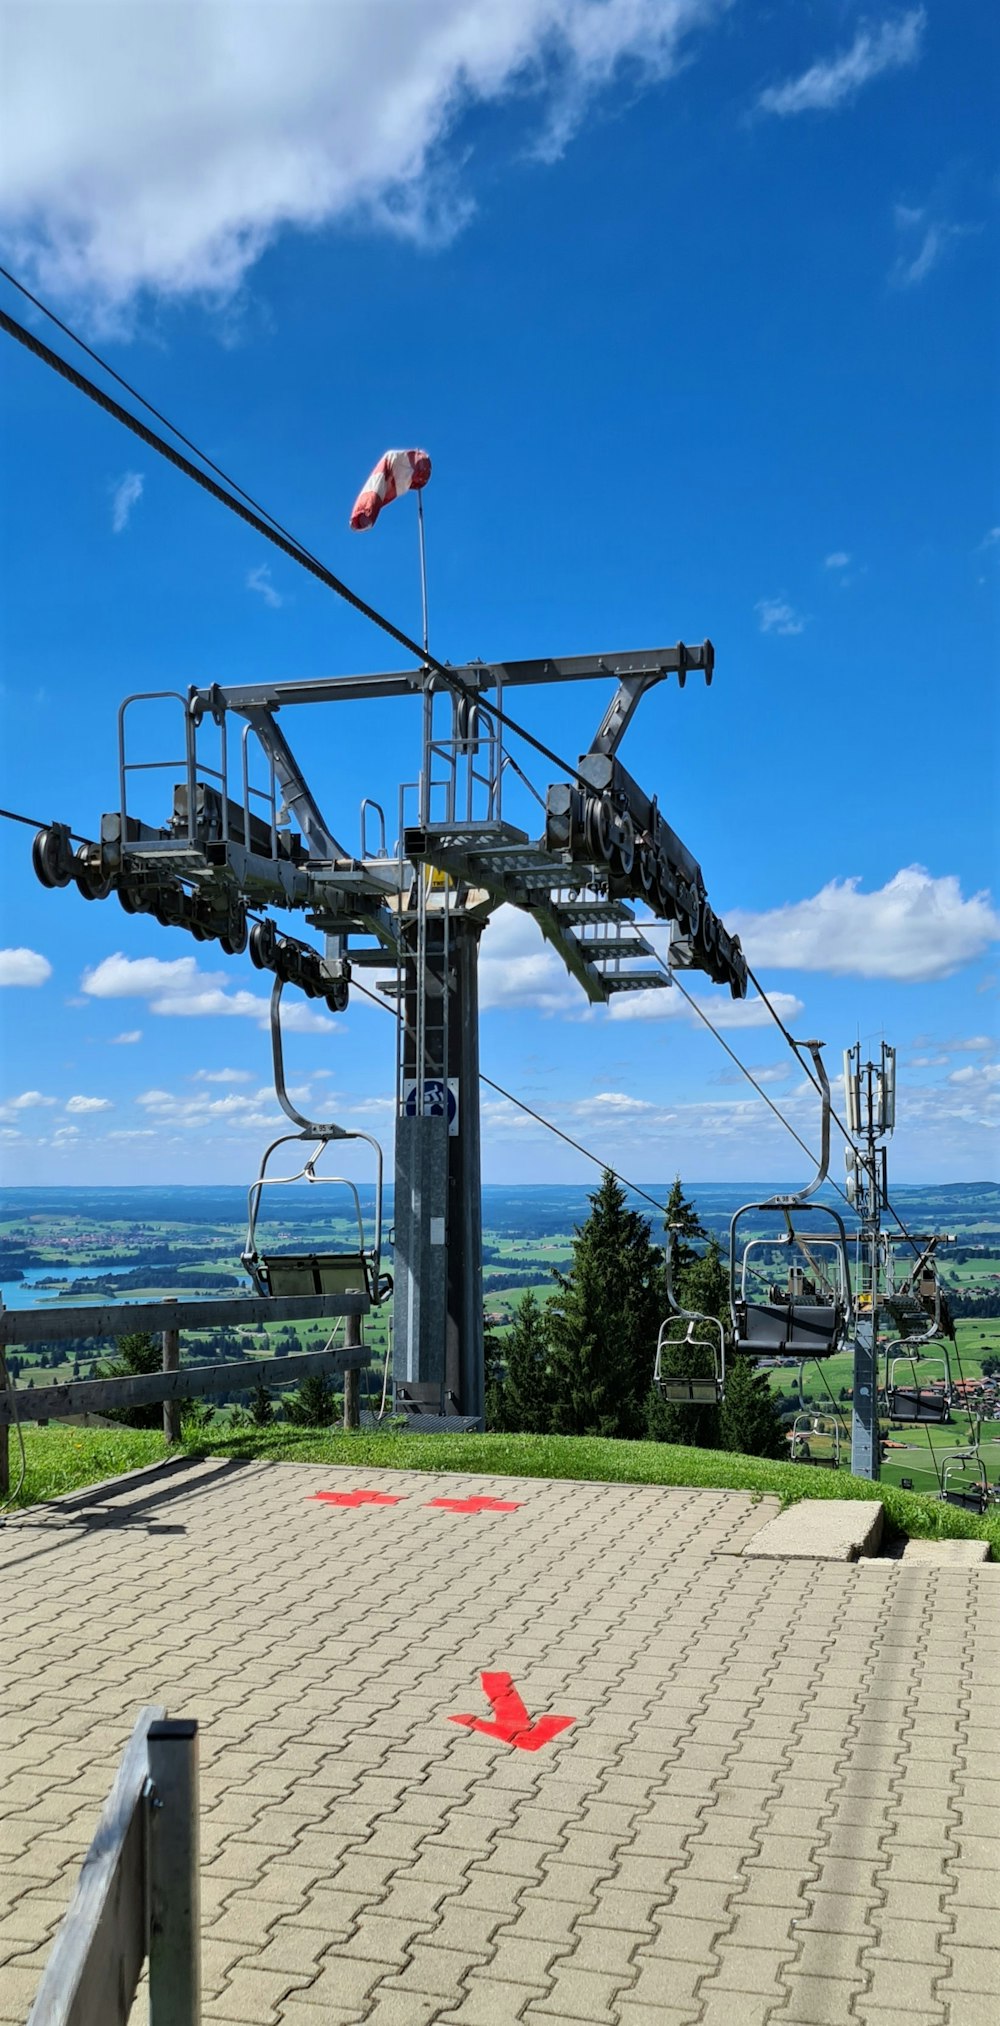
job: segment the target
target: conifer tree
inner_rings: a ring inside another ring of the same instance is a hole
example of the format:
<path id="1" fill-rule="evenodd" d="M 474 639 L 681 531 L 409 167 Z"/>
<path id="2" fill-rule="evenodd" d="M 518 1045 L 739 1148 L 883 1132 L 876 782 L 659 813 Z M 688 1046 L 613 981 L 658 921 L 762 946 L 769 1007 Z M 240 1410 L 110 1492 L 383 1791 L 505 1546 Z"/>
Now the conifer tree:
<path id="1" fill-rule="evenodd" d="M 720 1413 L 720 1442 L 723 1449 L 748 1455 L 770 1458 L 787 1457 L 788 1448 L 778 1402 L 771 1390 L 769 1374 L 746 1357 L 732 1357 L 727 1364 L 725 1396 Z"/>
<path id="2" fill-rule="evenodd" d="M 551 1429 L 552 1401 L 549 1374 L 549 1336 L 546 1316 L 533 1291 L 529 1289 L 518 1305 L 513 1324 L 504 1347 L 506 1368 L 503 1386 L 503 1426 L 511 1432 L 544 1433 Z"/>
<path id="3" fill-rule="evenodd" d="M 645 1218 L 626 1207 L 625 1193 L 609 1170 L 605 1172 L 599 1189 L 590 1197 L 591 1215 L 574 1237 L 572 1266 L 568 1275 L 556 1273 L 559 1289 L 548 1307 L 553 1431 L 566 1434 L 634 1437 L 642 1433 L 656 1338 L 664 1302 L 662 1261 Z"/>

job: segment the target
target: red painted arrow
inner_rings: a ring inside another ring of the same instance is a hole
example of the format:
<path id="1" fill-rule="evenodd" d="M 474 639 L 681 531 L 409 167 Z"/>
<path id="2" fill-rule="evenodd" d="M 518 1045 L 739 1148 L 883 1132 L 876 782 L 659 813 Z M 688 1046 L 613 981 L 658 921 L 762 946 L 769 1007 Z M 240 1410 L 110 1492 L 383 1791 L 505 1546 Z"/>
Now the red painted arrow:
<path id="1" fill-rule="evenodd" d="M 371 1490 L 358 1489 L 348 1492 L 338 1492 L 320 1491 L 309 1496 L 318 1501 L 325 1502 L 339 1507 L 356 1508 L 367 1505 L 393 1505 L 401 1501 L 403 1495 L 390 1495 Z"/>
<path id="2" fill-rule="evenodd" d="M 452 1715 L 449 1720 L 525 1751 L 538 1751 L 576 1720 L 572 1716 L 547 1714 L 533 1723 L 508 1673 L 483 1672 L 480 1677 L 483 1691 L 490 1702 L 494 1713 L 493 1721 L 467 1714 Z"/>
<path id="3" fill-rule="evenodd" d="M 504 1501 L 486 1496 L 473 1496 L 462 1499 L 437 1498 L 428 1502 L 428 1506 L 456 1513 L 509 1512 L 519 1509 L 521 1502 Z"/>

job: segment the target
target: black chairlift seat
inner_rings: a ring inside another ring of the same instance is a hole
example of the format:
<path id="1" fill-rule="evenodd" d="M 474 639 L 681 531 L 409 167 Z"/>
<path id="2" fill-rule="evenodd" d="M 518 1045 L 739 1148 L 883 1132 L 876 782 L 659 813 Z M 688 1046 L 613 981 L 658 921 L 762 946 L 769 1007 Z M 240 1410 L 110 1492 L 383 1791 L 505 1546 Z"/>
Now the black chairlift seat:
<path id="1" fill-rule="evenodd" d="M 986 1513 L 991 1503 L 991 1493 L 985 1467 L 978 1449 L 956 1453 L 945 1459 L 940 1496 L 942 1500 L 957 1508 L 980 1516 Z M 976 1475 L 969 1481 L 964 1475 L 967 1463 L 975 1467 Z M 961 1481 L 955 1482 L 957 1473 L 961 1473 Z"/>
<path id="2" fill-rule="evenodd" d="M 734 1351 L 754 1357 L 793 1356 L 798 1359 L 830 1357 L 841 1348 L 845 1324 L 845 1310 L 839 1302 L 808 1303 L 800 1299 L 754 1303 L 737 1299 L 734 1305 Z"/>
<path id="3" fill-rule="evenodd" d="M 928 1425 L 946 1425 L 951 1418 L 951 1398 L 946 1389 L 940 1386 L 891 1385 L 887 1394 L 887 1411 L 890 1419 L 900 1423 Z"/>

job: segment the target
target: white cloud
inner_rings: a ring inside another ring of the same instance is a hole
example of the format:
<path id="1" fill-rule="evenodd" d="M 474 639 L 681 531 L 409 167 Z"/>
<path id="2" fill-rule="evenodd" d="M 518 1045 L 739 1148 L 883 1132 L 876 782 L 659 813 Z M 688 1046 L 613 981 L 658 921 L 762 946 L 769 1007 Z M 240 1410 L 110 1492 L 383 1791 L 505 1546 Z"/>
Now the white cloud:
<path id="1" fill-rule="evenodd" d="M 538 925 L 522 911 L 506 904 L 492 916 L 482 940 L 479 967 L 480 1010 L 533 1008 L 547 1014 L 584 1011 L 588 1003 L 580 985 L 570 976 L 560 956 L 543 939 Z"/>
<path id="2" fill-rule="evenodd" d="M 830 111 L 852 101 L 864 87 L 880 75 L 914 65 L 920 57 L 927 11 L 921 6 L 876 25 L 861 24 L 850 48 L 832 57 L 818 60 L 798 77 L 764 90 L 757 99 L 757 110 L 788 117 L 809 111 Z"/>
<path id="3" fill-rule="evenodd" d="M 231 1068 L 225 1068 L 218 1070 L 211 1071 L 204 1069 L 200 1069 L 194 1073 L 195 1080 L 204 1082 L 225 1084 L 242 1083 L 253 1081 L 253 1076 L 251 1071 L 245 1069 Z"/>
<path id="4" fill-rule="evenodd" d="M 111 1038 L 109 1045 L 133 1045 L 139 1043 L 142 1039 L 142 1030 L 133 1029 L 123 1032 Z"/>
<path id="5" fill-rule="evenodd" d="M 968 1086 L 989 1086 L 1000 1083 L 1000 1063 L 968 1065 L 952 1072 L 947 1080 L 949 1084 Z"/>
<path id="6" fill-rule="evenodd" d="M 660 990 L 629 992 L 616 996 L 610 1004 L 610 1019 L 622 1021 L 652 1021 L 674 1018 L 684 1018 L 698 1026 L 702 1025 L 697 1013 L 677 990 Z M 729 1030 L 765 1027 L 772 1024 L 772 1016 L 764 1002 L 755 995 L 741 1001 L 720 997 L 695 999 L 695 1007 L 699 1007 L 719 1030 Z M 804 1009 L 802 1001 L 790 993 L 770 992 L 771 1003 L 786 1025 L 797 1020 Z"/>
<path id="7" fill-rule="evenodd" d="M 85 1095 L 74 1095 L 68 1099 L 65 1108 L 67 1112 L 74 1114 L 89 1114 L 107 1111 L 113 1108 L 111 1101 L 105 1098 Z"/>
<path id="8" fill-rule="evenodd" d="M 981 954 L 1000 933 L 1000 920 L 986 891 L 965 898 L 955 875 L 933 878 L 924 867 L 914 865 L 899 871 L 884 887 L 868 894 L 861 892 L 858 877 L 832 881 L 811 898 L 757 914 L 735 910 L 727 924 L 739 935 L 752 965 L 919 982 L 942 978 Z"/>
<path id="9" fill-rule="evenodd" d="M 164 991 L 189 989 L 199 976 L 196 960 L 189 956 L 168 960 L 150 957 L 129 959 L 121 953 L 116 953 L 83 974 L 80 990 L 93 998 L 149 997 Z"/>
<path id="10" fill-rule="evenodd" d="M 54 1107 L 58 1101 L 55 1097 L 44 1094 L 36 1090 L 28 1090 L 0 1104 L 0 1119 L 10 1119 L 19 1114 Z"/>
<path id="11" fill-rule="evenodd" d="M 598 94 L 622 76 L 631 84 L 663 80 L 688 60 L 690 33 L 717 20 L 729 0 L 379 0 L 299 0 L 295 6 L 216 0 L 214 5 L 67 6 L 36 0 L 7 10 L 5 59 L 9 83 L 0 183 L 0 216 L 8 256 L 46 291 L 86 299 L 108 318 L 128 309 L 138 292 L 231 300 L 264 250 L 281 230 L 357 220 L 427 244 L 451 236 L 474 210 L 447 145 L 467 108 L 515 99 L 538 108 L 536 153 L 549 160 L 564 148 Z"/>
<path id="12" fill-rule="evenodd" d="M 759 615 L 760 631 L 765 634 L 773 632 L 785 636 L 797 635 L 803 632 L 807 619 L 798 613 L 782 595 L 778 598 L 757 600 L 755 609 Z"/>
<path id="13" fill-rule="evenodd" d="M 134 997 L 147 999 L 151 1014 L 168 1017 L 246 1017 L 265 1028 L 269 1023 L 269 998 L 244 989 L 226 990 L 225 973 L 202 973 L 193 956 L 167 960 L 150 957 L 129 959 L 119 951 L 84 973 L 80 989 L 89 996 L 104 999 Z M 292 1000 L 282 1007 L 282 1024 L 287 1031 L 312 1034 L 332 1032 L 337 1023 L 303 1000 Z"/>
<path id="14" fill-rule="evenodd" d="M 956 242 L 976 233 L 978 227 L 949 220 L 926 209 L 897 205 L 894 212 L 895 224 L 903 244 L 890 272 L 890 282 L 895 287 L 905 289 L 919 285 L 942 261 Z"/>
<path id="15" fill-rule="evenodd" d="M 46 982 L 52 975 L 52 965 L 46 957 L 26 947 L 0 948 L 0 986 L 25 987 L 38 986 Z"/>
<path id="16" fill-rule="evenodd" d="M 115 534 L 121 533 L 127 527 L 133 507 L 137 504 L 143 493 L 144 481 L 142 474 L 130 471 L 126 473 L 114 488 L 112 498 L 112 527 Z"/>
<path id="17" fill-rule="evenodd" d="M 990 529 L 979 545 L 977 552 L 985 552 L 996 548 L 1000 543 L 1000 525 Z"/>
<path id="18" fill-rule="evenodd" d="M 825 568 L 833 570 L 841 570 L 848 567 L 852 559 L 848 552 L 835 551 L 825 557 Z"/>
<path id="19" fill-rule="evenodd" d="M 630 1118 L 653 1111 L 655 1107 L 647 1101 L 637 1099 L 629 1095 L 617 1092 L 601 1092 L 575 1103 L 572 1108 L 578 1116 L 594 1118 Z"/>
<path id="20" fill-rule="evenodd" d="M 270 565 L 262 564 L 250 570 L 245 578 L 246 588 L 260 595 L 264 602 L 269 608 L 278 609 L 283 605 L 284 599 L 275 588 L 271 580 Z"/>

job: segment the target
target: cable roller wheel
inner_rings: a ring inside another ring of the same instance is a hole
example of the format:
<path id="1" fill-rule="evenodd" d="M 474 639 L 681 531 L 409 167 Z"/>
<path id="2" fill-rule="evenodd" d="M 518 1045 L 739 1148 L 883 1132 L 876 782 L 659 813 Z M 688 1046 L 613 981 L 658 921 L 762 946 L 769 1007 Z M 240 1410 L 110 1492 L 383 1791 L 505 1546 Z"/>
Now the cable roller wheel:
<path id="1" fill-rule="evenodd" d="M 277 949 L 277 932 L 273 920 L 267 918 L 254 924 L 249 933 L 249 953 L 252 964 L 258 969 L 270 969 L 274 966 Z"/>
<path id="2" fill-rule="evenodd" d="M 612 822 L 610 809 L 603 797 L 592 796 L 587 804 L 585 824 L 587 844 L 594 860 L 606 863 L 610 861 L 612 849 Z"/>
<path id="3" fill-rule="evenodd" d="M 109 896 L 113 888 L 113 877 L 102 869 L 99 847 L 85 844 L 79 847 L 73 859 L 72 866 L 73 876 L 82 897 L 88 901 L 104 900 Z"/>
<path id="4" fill-rule="evenodd" d="M 73 855 L 70 849 L 68 829 L 61 825 L 51 825 L 39 830 L 32 843 L 32 864 L 37 877 L 42 885 L 49 889 L 64 888 L 69 884 L 73 874 Z"/>

